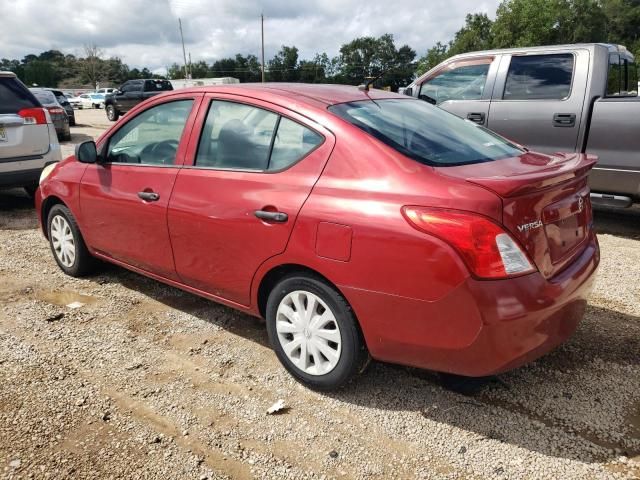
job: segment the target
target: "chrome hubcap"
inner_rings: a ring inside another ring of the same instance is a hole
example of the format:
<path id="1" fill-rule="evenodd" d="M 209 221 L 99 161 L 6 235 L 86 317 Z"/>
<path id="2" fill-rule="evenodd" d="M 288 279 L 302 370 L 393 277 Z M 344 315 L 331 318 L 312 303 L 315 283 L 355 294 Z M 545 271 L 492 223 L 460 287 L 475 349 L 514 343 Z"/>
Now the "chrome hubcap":
<path id="1" fill-rule="evenodd" d="M 62 215 L 57 215 L 53 217 L 51 224 L 50 236 L 54 251 L 56 256 L 62 265 L 66 267 L 70 267 L 74 265 L 76 254 L 76 249 L 74 237 L 68 222 Z"/>
<path id="2" fill-rule="evenodd" d="M 276 330 L 279 342 L 288 358 L 302 371 L 311 375 L 325 375 L 335 368 L 340 358 L 341 352 L 341 335 L 339 327 L 334 315 L 328 307 L 319 297 L 312 293 L 298 290 L 290 293 L 283 298 L 278 307 L 276 315 Z"/>

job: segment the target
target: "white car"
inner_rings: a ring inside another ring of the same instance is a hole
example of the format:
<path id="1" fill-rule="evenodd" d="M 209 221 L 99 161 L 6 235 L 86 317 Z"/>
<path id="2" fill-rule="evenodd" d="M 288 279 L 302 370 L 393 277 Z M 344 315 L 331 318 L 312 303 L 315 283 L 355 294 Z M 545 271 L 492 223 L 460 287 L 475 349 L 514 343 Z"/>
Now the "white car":
<path id="1" fill-rule="evenodd" d="M 85 109 L 100 108 L 104 108 L 105 99 L 105 95 L 101 93 L 89 93 L 87 94 L 81 94 L 79 97 L 81 104 L 81 108 Z"/>
<path id="2" fill-rule="evenodd" d="M 118 89 L 114 88 L 102 88 L 96 90 L 95 93 L 100 94 L 106 95 L 114 92 Z"/>
<path id="3" fill-rule="evenodd" d="M 67 96 L 67 98 L 69 102 L 74 109 L 81 109 L 82 107 L 82 99 L 77 95 L 73 96 Z"/>
<path id="4" fill-rule="evenodd" d="M 37 188 L 40 175 L 45 167 L 61 160 L 61 152 L 53 122 L 50 113 L 13 73 L 0 71 L 0 187 L 23 187 L 31 197 Z"/>

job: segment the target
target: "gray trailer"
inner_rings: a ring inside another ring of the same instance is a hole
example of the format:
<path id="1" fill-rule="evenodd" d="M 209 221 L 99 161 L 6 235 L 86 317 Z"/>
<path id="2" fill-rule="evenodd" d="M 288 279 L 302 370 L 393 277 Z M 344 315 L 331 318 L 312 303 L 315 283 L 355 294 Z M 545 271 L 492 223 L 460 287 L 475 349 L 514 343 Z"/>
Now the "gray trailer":
<path id="1" fill-rule="evenodd" d="M 528 148 L 545 153 L 564 152 L 584 152 L 597 155 L 600 159 L 590 175 L 591 198 L 594 204 L 623 207 L 640 202 L 640 99 L 638 95 L 638 75 L 634 58 L 623 46 L 604 44 L 576 44 L 475 52 L 454 56 L 424 74 L 405 89 L 403 93 L 425 100 L 457 115 L 484 126 Z"/>

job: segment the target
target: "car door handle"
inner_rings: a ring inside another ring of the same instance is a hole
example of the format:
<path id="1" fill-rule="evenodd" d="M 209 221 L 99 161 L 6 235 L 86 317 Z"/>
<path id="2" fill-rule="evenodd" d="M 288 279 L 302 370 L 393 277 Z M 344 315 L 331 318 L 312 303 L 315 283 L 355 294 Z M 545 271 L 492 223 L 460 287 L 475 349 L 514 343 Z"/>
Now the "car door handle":
<path id="1" fill-rule="evenodd" d="M 261 210 L 256 210 L 254 213 L 257 218 L 267 221 L 272 222 L 283 223 L 288 220 L 288 215 L 283 212 L 277 212 Z"/>
<path id="2" fill-rule="evenodd" d="M 576 114 L 566 113 L 557 113 L 553 115 L 553 125 L 557 127 L 574 127 L 576 120 Z"/>
<path id="3" fill-rule="evenodd" d="M 147 201 L 158 201 L 160 198 L 159 194 L 152 192 L 142 191 L 137 194 L 140 199 Z"/>
<path id="4" fill-rule="evenodd" d="M 485 113 L 481 112 L 471 112 L 473 113 L 468 113 L 467 118 L 469 120 L 475 123 L 482 125 L 485 123 Z"/>

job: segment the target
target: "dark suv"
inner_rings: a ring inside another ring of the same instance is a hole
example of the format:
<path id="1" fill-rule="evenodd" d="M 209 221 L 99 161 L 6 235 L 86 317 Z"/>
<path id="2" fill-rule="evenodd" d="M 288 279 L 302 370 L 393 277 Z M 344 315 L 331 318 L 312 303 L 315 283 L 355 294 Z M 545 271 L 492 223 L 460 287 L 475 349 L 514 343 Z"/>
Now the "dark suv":
<path id="1" fill-rule="evenodd" d="M 167 80 L 153 79 L 147 79 L 143 80 L 130 80 L 126 82 L 117 90 L 113 93 L 107 95 L 105 99 L 105 109 L 108 119 L 112 121 L 116 121 L 120 115 L 128 111 L 141 102 L 153 96 L 163 92 L 173 90 L 171 83 Z"/>

